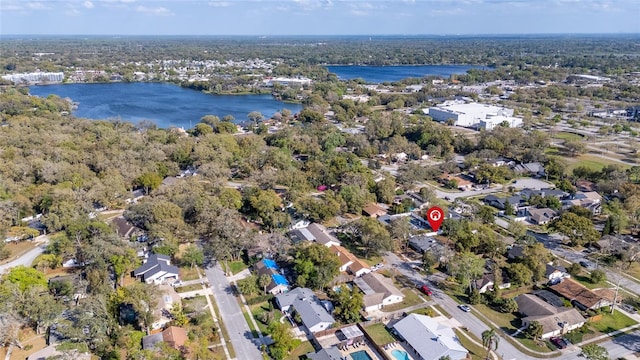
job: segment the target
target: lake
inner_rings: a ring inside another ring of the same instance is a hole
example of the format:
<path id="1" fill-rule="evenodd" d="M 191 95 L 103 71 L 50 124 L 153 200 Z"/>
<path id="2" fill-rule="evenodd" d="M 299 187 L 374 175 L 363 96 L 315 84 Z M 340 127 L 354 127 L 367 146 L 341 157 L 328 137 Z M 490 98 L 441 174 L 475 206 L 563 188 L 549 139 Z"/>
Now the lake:
<path id="1" fill-rule="evenodd" d="M 80 104 L 73 114 L 79 118 L 100 119 L 118 118 L 135 123 L 144 120 L 150 120 L 156 123 L 158 127 L 165 128 L 173 126 L 187 129 L 196 125 L 204 115 L 216 115 L 221 118 L 226 115 L 233 115 L 237 122 L 246 121 L 249 112 L 258 111 L 268 118 L 285 108 L 296 114 L 302 109 L 302 105 L 277 101 L 270 95 L 213 95 L 165 83 L 109 83 L 107 84 L 67 84 L 36 86 L 30 86 L 30 94 L 45 97 L 53 93 L 63 98 L 69 98 Z"/>
<path id="2" fill-rule="evenodd" d="M 367 66 L 345 65 L 343 66 L 327 66 L 328 70 L 333 73 L 337 74 L 340 79 L 348 80 L 352 79 L 361 78 L 370 83 L 374 83 L 393 82 L 408 78 L 421 78 L 427 76 L 436 76 L 444 78 L 448 78 L 454 74 L 464 74 L 470 69 L 486 69 L 489 67 L 466 65 L 428 65 L 386 66 Z"/>

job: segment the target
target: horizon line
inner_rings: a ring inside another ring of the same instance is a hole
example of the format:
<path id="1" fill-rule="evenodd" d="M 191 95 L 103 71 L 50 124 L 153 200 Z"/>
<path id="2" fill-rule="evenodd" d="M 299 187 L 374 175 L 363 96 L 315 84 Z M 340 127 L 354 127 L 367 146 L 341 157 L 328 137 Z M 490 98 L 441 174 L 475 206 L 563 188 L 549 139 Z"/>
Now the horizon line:
<path id="1" fill-rule="evenodd" d="M 554 36 L 579 35 L 640 35 L 640 32 L 547 32 L 549 33 L 541 32 L 540 33 L 533 32 L 529 33 L 448 33 L 444 34 L 428 33 L 418 33 L 414 34 L 400 33 L 376 34 L 369 34 L 365 33 L 359 34 L 110 34 L 106 33 L 96 34 L 79 34 L 64 33 L 56 34 L 46 33 L 21 34 L 23 33 L 9 34 L 4 34 L 0 37 L 0 41 L 5 37 L 42 36 L 52 37 L 53 36 L 107 36 L 111 37 L 132 36 L 155 36 L 160 37 L 164 36 L 171 37 L 187 36 L 202 37 L 311 37 L 326 36 L 330 37 L 359 36 L 367 37 L 380 36 L 419 36 L 442 37 L 477 36 L 533 36 L 537 35 Z"/>

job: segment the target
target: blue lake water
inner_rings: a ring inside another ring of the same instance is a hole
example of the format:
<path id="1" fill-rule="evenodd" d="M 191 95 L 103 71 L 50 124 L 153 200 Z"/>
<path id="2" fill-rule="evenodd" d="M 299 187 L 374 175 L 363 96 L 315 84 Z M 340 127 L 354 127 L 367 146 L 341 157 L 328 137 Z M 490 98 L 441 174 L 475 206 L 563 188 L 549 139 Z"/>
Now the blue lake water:
<path id="1" fill-rule="evenodd" d="M 171 126 L 189 128 L 195 126 L 204 115 L 216 115 L 220 117 L 231 115 L 239 122 L 246 121 L 249 112 L 258 111 L 268 118 L 285 108 L 296 114 L 302 109 L 302 105 L 277 101 L 270 95 L 213 95 L 164 83 L 109 83 L 107 84 L 68 84 L 37 86 L 30 86 L 30 94 L 45 97 L 53 93 L 63 98 L 69 98 L 80 104 L 73 114 L 78 117 L 94 119 L 103 119 L 118 118 L 135 123 L 144 120 L 150 120 L 156 123 L 158 127 L 167 128 Z"/>
<path id="2" fill-rule="evenodd" d="M 427 65 L 405 66 L 367 66 L 346 65 L 342 66 L 327 66 L 328 70 L 333 73 L 337 74 L 340 79 L 348 80 L 352 79 L 361 78 L 370 83 L 374 83 L 393 82 L 408 78 L 421 78 L 427 76 L 435 76 L 447 78 L 454 74 L 464 74 L 470 69 L 487 69 L 487 67 L 466 65 Z"/>

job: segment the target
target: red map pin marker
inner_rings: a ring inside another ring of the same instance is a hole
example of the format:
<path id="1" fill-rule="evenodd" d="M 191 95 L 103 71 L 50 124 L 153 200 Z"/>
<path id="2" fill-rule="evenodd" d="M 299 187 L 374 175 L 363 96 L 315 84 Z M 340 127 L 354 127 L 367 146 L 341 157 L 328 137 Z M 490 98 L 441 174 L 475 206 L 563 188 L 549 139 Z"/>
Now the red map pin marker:
<path id="1" fill-rule="evenodd" d="M 439 207 L 435 206 L 430 208 L 429 208 L 426 214 L 426 218 L 430 225 L 433 230 L 437 232 L 442 223 L 444 219 L 444 211 Z"/>

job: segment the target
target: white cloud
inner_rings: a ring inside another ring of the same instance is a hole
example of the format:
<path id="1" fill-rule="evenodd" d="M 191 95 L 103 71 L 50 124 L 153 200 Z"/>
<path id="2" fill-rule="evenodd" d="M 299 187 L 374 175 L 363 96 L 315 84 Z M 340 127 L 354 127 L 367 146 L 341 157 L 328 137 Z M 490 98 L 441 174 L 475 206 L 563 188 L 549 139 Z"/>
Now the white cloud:
<path id="1" fill-rule="evenodd" d="M 13 12 L 20 11 L 24 10 L 24 7 L 16 1 L 6 0 L 2 0 L 4 1 L 0 1 L 0 12 Z"/>
<path id="2" fill-rule="evenodd" d="M 170 16 L 174 15 L 171 11 L 164 7 L 148 7 L 141 5 L 139 5 L 136 9 L 136 11 L 146 14 L 150 15 L 159 16 Z"/>
<path id="3" fill-rule="evenodd" d="M 214 0 L 209 2 L 209 5 L 215 7 L 227 7 L 231 6 L 231 3 L 227 1 L 219 0 Z"/>
<path id="4" fill-rule="evenodd" d="M 27 3 L 27 5 L 28 8 L 34 10 L 47 10 L 52 8 L 47 5 L 46 5 L 42 2 L 31 2 Z"/>
<path id="5" fill-rule="evenodd" d="M 85 8 L 90 9 L 94 7 L 94 4 L 90 1 L 88 0 L 84 2 L 83 5 Z"/>

